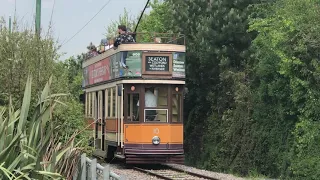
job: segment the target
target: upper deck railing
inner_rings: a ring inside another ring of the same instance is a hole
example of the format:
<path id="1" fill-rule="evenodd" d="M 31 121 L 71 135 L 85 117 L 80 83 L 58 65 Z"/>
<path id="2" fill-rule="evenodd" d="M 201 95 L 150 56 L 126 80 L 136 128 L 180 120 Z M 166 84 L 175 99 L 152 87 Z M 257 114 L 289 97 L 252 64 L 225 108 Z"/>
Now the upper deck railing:
<path id="1" fill-rule="evenodd" d="M 131 34 L 135 37 L 136 41 L 136 43 L 153 43 L 170 44 L 185 45 L 185 37 L 183 34 L 171 33 L 128 33 Z"/>
<path id="2" fill-rule="evenodd" d="M 134 43 L 122 43 L 125 44 L 170 44 L 181 45 L 185 45 L 185 37 L 183 34 L 175 33 L 155 33 L 157 32 L 151 33 L 129 33 L 131 32 L 127 33 L 131 35 L 134 37 L 135 41 Z M 111 39 L 105 39 L 105 44 L 101 43 L 99 47 L 99 50 L 95 51 L 93 50 L 87 53 L 84 59 L 84 60 L 88 60 L 111 49 L 113 49 L 114 40 L 115 38 Z M 92 50 L 97 48 L 93 46 Z"/>

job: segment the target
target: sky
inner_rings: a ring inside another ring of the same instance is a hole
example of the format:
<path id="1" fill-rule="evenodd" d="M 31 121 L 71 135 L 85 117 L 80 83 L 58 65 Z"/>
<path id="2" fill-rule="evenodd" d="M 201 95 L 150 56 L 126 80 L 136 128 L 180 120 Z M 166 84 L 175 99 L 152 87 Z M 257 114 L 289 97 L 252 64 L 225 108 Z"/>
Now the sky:
<path id="1" fill-rule="evenodd" d="M 109 0 L 42 0 L 41 21 L 42 34 L 48 31 L 49 23 L 52 15 L 53 36 L 60 43 L 65 42 L 70 38 L 88 22 Z M 98 45 L 101 39 L 104 38 L 103 34 L 106 33 L 106 28 L 111 21 L 116 21 L 124 11 L 124 7 L 132 16 L 138 16 L 143 9 L 147 0 L 110 0 L 110 2 L 86 27 L 68 43 L 61 47 L 59 53 L 67 53 L 60 58 L 61 61 L 73 55 L 76 55 L 87 51 L 86 47 L 92 42 L 96 45 Z M 36 0 L 0 0 L 0 17 L 4 17 L 8 21 L 10 14 L 12 17 L 16 14 L 18 20 L 18 24 L 23 24 L 24 27 L 32 27 L 34 24 L 34 18 L 36 7 Z"/>

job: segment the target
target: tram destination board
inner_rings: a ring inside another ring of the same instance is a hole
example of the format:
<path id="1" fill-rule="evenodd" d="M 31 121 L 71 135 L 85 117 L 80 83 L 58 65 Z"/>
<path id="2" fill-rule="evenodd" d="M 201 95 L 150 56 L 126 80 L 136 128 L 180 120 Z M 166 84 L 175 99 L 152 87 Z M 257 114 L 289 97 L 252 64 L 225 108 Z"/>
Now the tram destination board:
<path id="1" fill-rule="evenodd" d="M 160 55 L 162 56 L 157 55 L 151 56 L 152 55 L 148 55 L 146 56 L 145 57 L 145 70 L 148 71 L 156 71 L 165 72 L 169 71 L 169 69 L 170 57 L 167 55 Z"/>

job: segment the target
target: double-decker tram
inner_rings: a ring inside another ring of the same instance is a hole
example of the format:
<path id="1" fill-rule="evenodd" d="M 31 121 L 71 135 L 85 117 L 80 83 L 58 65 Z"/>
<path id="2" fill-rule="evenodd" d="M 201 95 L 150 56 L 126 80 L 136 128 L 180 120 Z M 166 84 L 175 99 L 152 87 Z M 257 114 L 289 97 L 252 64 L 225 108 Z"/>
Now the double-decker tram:
<path id="1" fill-rule="evenodd" d="M 110 159 L 114 157 L 125 159 L 126 164 L 136 164 L 173 163 L 184 164 L 183 135 L 183 103 L 185 80 L 185 51 L 184 36 L 171 34 L 153 34 L 137 34 L 137 39 L 135 43 L 126 44 L 122 44 L 116 49 L 111 48 L 101 54 L 83 61 L 85 101 L 85 114 L 87 123 L 92 124 L 90 128 L 93 136 L 94 155 Z M 139 43 L 139 39 L 143 39 L 144 43 Z M 146 43 L 146 39 L 151 39 L 151 42 Z"/>

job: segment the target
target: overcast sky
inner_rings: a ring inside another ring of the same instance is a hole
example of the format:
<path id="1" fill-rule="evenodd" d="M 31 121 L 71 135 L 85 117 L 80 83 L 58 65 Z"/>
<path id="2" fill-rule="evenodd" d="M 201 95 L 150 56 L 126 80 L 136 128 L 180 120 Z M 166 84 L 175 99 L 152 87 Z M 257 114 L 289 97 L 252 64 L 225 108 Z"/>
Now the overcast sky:
<path id="1" fill-rule="evenodd" d="M 59 40 L 60 44 L 70 38 L 96 14 L 104 4 L 110 0 L 42 0 L 42 18 L 41 25 L 44 31 L 46 32 L 48 28 L 52 10 L 53 9 L 52 19 L 53 23 L 54 37 Z M 103 34 L 106 32 L 107 25 L 113 20 L 117 20 L 120 14 L 122 14 L 125 7 L 131 15 L 138 15 L 143 9 L 147 0 L 111 0 L 109 4 L 75 37 L 61 48 L 61 52 L 68 53 L 61 59 L 64 59 L 72 55 L 76 55 L 82 52 L 86 52 L 86 47 L 91 42 L 98 44 L 102 38 L 104 38 Z M 19 20 L 23 22 L 25 26 L 29 26 L 31 27 L 34 22 L 34 17 L 36 6 L 36 0 L 0 0 L 0 17 L 4 16 L 8 21 L 9 15 L 14 15 L 16 3 L 16 13 Z"/>

